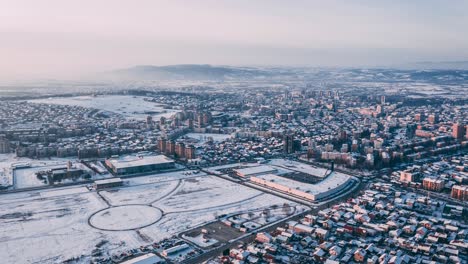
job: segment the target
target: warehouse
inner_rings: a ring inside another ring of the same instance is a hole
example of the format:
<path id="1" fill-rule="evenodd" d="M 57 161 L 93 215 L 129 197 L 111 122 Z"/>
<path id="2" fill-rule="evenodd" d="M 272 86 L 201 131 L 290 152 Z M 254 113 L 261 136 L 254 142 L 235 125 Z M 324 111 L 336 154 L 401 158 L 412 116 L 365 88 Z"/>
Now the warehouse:
<path id="1" fill-rule="evenodd" d="M 121 263 L 122 264 L 155 264 L 162 263 L 166 262 L 164 260 L 153 253 L 147 253 L 147 254 L 131 259 Z"/>
<path id="2" fill-rule="evenodd" d="M 308 200 L 315 201 L 328 198 L 351 186 L 353 181 L 351 176 L 336 172 L 332 172 L 326 179 L 316 184 L 309 184 L 296 181 L 287 178 L 272 174 L 265 174 L 249 178 L 251 182 L 262 186 L 299 197 Z"/>
<path id="3" fill-rule="evenodd" d="M 94 188 L 97 190 L 108 188 L 118 187 L 123 185 L 123 181 L 119 178 L 110 178 L 112 179 L 99 180 L 95 181 L 94 184 Z"/>
<path id="4" fill-rule="evenodd" d="M 256 176 L 265 174 L 276 173 L 277 171 L 278 170 L 274 168 L 266 165 L 262 165 L 258 166 L 250 167 L 239 169 L 234 170 L 237 175 L 241 177 L 245 177 L 247 178 L 252 176 Z"/>
<path id="5" fill-rule="evenodd" d="M 163 155 L 156 155 L 154 156 L 128 156 L 116 158 L 112 158 L 105 161 L 106 166 L 109 168 L 114 175 L 123 175 L 143 173 L 163 170 L 175 168 L 175 161 Z"/>

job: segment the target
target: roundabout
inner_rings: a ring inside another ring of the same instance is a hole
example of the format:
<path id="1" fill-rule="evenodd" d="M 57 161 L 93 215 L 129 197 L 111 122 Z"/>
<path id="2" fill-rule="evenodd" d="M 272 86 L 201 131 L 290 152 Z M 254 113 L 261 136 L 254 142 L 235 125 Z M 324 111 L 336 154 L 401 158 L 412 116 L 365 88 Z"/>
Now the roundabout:
<path id="1" fill-rule="evenodd" d="M 97 229 L 107 231 L 122 231 L 133 230 L 149 226 L 159 221 L 162 216 L 162 212 L 160 209 L 147 205 L 122 205 L 103 209 L 92 214 L 88 220 L 89 225 Z"/>

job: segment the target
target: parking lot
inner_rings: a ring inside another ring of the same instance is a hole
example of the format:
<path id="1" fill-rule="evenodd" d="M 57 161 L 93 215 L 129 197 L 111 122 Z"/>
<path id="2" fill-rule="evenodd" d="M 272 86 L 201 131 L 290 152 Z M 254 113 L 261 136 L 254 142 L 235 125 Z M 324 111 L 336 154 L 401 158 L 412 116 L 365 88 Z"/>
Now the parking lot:
<path id="1" fill-rule="evenodd" d="M 202 233 L 202 230 L 205 230 L 206 236 L 207 237 L 215 239 L 219 241 L 215 246 L 219 245 L 219 243 L 225 243 L 231 240 L 239 237 L 244 234 L 238 230 L 232 227 L 230 227 L 221 222 L 217 221 L 194 229 L 184 232 L 183 235 L 193 237 L 197 236 Z"/>

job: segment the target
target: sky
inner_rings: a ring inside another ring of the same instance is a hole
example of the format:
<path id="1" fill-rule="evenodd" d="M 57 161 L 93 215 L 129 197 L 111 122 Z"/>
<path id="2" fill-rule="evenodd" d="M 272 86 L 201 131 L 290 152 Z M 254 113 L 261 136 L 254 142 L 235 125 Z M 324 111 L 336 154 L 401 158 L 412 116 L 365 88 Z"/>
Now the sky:
<path id="1" fill-rule="evenodd" d="M 166 0 L 0 0 L 0 78 L 79 78 L 88 74 L 141 65 L 193 64 L 287 66 L 342 66 L 349 67 L 398 65 L 404 63 L 422 61 L 459 61 L 468 60 L 468 1 L 456 0 L 392 0 L 329 0 L 325 1 L 287 0 Z"/>

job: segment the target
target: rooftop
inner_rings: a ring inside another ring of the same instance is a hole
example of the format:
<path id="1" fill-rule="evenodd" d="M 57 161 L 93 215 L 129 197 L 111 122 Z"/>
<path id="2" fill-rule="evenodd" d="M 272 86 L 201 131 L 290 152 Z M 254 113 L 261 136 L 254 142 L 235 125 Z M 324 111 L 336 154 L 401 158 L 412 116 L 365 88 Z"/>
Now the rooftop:
<path id="1" fill-rule="evenodd" d="M 122 179 L 120 178 L 109 178 L 111 179 L 97 180 L 94 182 L 97 184 L 102 184 L 115 183 L 122 182 Z"/>
<path id="2" fill-rule="evenodd" d="M 264 180 L 274 182 L 289 188 L 298 190 L 315 195 L 337 187 L 347 182 L 351 177 L 347 175 L 340 173 L 336 172 L 332 172 L 332 174 L 322 181 L 316 184 L 310 184 L 304 183 L 286 178 L 272 174 L 268 174 L 257 176 L 256 177 Z"/>
<path id="3" fill-rule="evenodd" d="M 136 167 L 141 166 L 157 164 L 171 163 L 175 161 L 163 155 L 157 155 L 155 156 L 126 156 L 114 159 L 109 159 L 109 161 L 116 169 L 123 168 Z"/>
<path id="4" fill-rule="evenodd" d="M 270 166 L 265 165 L 261 165 L 259 166 L 251 167 L 240 169 L 235 170 L 239 175 L 244 176 L 256 175 L 261 174 L 272 173 L 277 171 L 276 169 Z"/>

